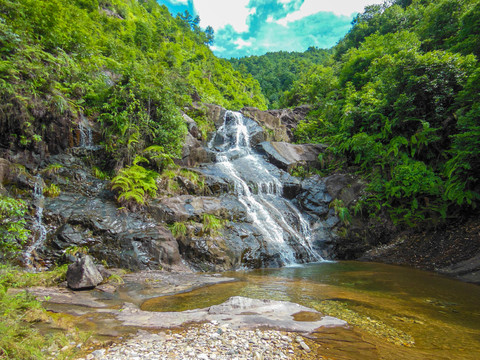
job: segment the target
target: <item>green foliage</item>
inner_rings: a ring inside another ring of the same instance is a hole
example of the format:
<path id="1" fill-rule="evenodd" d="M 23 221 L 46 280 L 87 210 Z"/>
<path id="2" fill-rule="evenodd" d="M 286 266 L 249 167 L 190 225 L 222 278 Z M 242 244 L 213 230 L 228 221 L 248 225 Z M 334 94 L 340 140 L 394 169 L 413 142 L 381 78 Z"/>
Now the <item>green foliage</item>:
<path id="1" fill-rule="evenodd" d="M 66 280 L 66 274 L 68 266 L 67 264 L 50 269 L 52 270 L 35 273 L 27 272 L 23 269 L 12 267 L 8 265 L 0 265 L 0 286 L 7 288 L 22 288 L 36 286 L 55 286 Z"/>
<path id="2" fill-rule="evenodd" d="M 346 159 L 343 165 L 357 171 L 368 183 L 364 196 L 355 206 L 354 212 L 374 216 L 385 212 L 399 225 L 433 225 L 445 218 L 476 207 L 480 198 L 479 192 L 480 154 L 479 131 L 480 97 L 478 55 L 478 2 L 467 0 L 444 0 L 437 2 L 414 0 L 372 5 L 355 19 L 353 28 L 335 48 L 334 62 L 311 66 L 304 70 L 281 99 L 286 106 L 296 106 L 306 103 L 314 104 L 314 108 L 305 121 L 298 123 L 295 135 L 296 142 L 312 142 L 329 144 L 329 159 Z"/>
<path id="3" fill-rule="evenodd" d="M 21 246 L 28 238 L 30 234 L 30 231 L 26 229 L 26 222 L 25 217 L 27 210 L 27 205 L 23 200 L 15 199 L 4 196 L 0 196 L 0 257 L 8 258 L 16 252 L 20 250 Z"/>
<path id="4" fill-rule="evenodd" d="M 293 83 L 301 73 L 313 66 L 327 62 L 331 54 L 330 50 L 319 49 L 314 47 L 311 47 L 303 53 L 282 51 L 276 52 L 270 52 L 261 56 L 253 56 L 229 60 L 237 70 L 246 75 L 251 74 L 260 83 L 262 92 L 268 100 L 269 108 L 276 108 L 281 105 L 280 98 L 283 93 L 291 88 Z"/>
<path id="5" fill-rule="evenodd" d="M 179 239 L 183 239 L 186 236 L 187 232 L 187 228 L 184 222 L 176 222 L 169 226 L 170 230 L 175 238 Z"/>
<path id="6" fill-rule="evenodd" d="M 51 198 L 59 196 L 61 192 L 60 188 L 56 185 L 56 184 L 52 183 L 48 186 L 44 187 L 43 192 L 44 195 Z"/>
<path id="7" fill-rule="evenodd" d="M 220 219 L 216 217 L 216 216 L 212 214 L 208 214 L 204 213 L 202 217 L 203 227 L 203 231 L 207 234 L 213 236 L 219 236 L 221 231 L 228 222 L 227 220 Z"/>
<path id="8" fill-rule="evenodd" d="M 50 164 L 41 171 L 43 173 L 47 175 L 57 174 L 60 172 L 63 167 L 61 164 L 55 163 L 54 164 Z"/>
<path id="9" fill-rule="evenodd" d="M 344 206 L 343 200 L 339 199 L 335 199 L 330 203 L 329 207 L 333 207 L 335 212 L 335 213 L 343 224 L 347 225 L 351 223 L 352 219 L 348 208 Z"/>
<path id="10" fill-rule="evenodd" d="M 159 174 L 154 171 L 149 170 L 138 164 L 141 159 L 137 156 L 133 165 L 120 170 L 117 176 L 114 177 L 111 182 L 111 186 L 112 190 L 118 189 L 118 194 L 117 199 L 120 203 L 131 204 L 137 204 L 144 205 L 145 201 L 148 196 L 153 197 L 155 196 L 157 189 L 156 180 Z"/>
<path id="11" fill-rule="evenodd" d="M 205 44 L 213 42 L 212 28 L 200 29 L 197 18 L 181 17 L 173 18 L 166 7 L 154 1 L 99 0 L 0 0 L 0 122 L 0 145 L 4 148 L 14 147 L 40 152 L 45 144 L 57 141 L 58 124 L 64 124 L 66 119 L 72 119 L 75 125 L 84 113 L 92 122 L 99 122 L 103 133 L 102 142 L 109 153 L 116 161 L 114 168 L 129 166 L 137 154 L 151 146 L 161 146 L 163 156 L 170 158 L 179 157 L 187 129 L 178 109 L 191 103 L 192 97 L 236 109 L 246 106 L 267 107 L 257 81 L 234 70 L 230 63 L 215 57 Z"/>
<path id="12" fill-rule="evenodd" d="M 8 266 L 0 265 L 0 334 L 0 358 L 5 359 L 47 359 L 52 357 L 48 350 L 51 346 L 59 349 L 65 347 L 69 350 L 62 351 L 55 357 L 59 359 L 73 358 L 80 349 L 70 346 L 70 342 L 84 342 L 88 340 L 85 336 L 81 338 L 75 329 L 70 328 L 59 334 L 43 335 L 33 324 L 39 322 L 55 322 L 47 313 L 35 296 L 25 291 L 7 291 L 12 288 L 35 286 L 54 286 L 65 280 L 67 265 L 46 272 L 30 273 Z"/>
<path id="13" fill-rule="evenodd" d="M 103 171 L 99 168 L 97 166 L 93 166 L 92 168 L 92 172 L 93 176 L 97 178 L 97 179 L 104 180 L 108 180 L 110 177 L 107 172 Z"/>
<path id="14" fill-rule="evenodd" d="M 65 254 L 73 256 L 77 256 L 79 254 L 84 254 L 84 255 L 88 254 L 88 247 L 84 246 L 70 245 L 64 250 Z"/>

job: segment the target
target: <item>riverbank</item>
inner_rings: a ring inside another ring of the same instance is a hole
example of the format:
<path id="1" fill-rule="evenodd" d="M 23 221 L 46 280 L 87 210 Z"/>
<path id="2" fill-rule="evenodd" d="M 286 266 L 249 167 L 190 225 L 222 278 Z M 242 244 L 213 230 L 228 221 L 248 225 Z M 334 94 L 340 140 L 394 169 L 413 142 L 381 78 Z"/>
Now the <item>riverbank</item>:
<path id="1" fill-rule="evenodd" d="M 466 282 L 480 284 L 480 215 L 471 217 L 466 221 L 453 223 L 441 226 L 436 229 L 404 233 L 397 236 L 389 243 L 373 249 L 366 252 L 359 260 L 382 262 L 389 264 L 405 265 L 424 270 L 433 271 Z"/>
<path id="2" fill-rule="evenodd" d="M 141 331 L 133 338 L 123 343 L 113 344 L 107 348 L 96 350 L 79 360 L 89 360 L 93 359 L 108 360 L 132 360 L 171 359 L 182 360 L 186 359 L 217 360 L 230 360 L 235 359 L 239 360 L 288 359 L 327 359 L 319 355 L 310 348 L 315 346 L 312 341 L 296 334 L 272 330 L 243 330 L 233 329 L 226 323 L 221 325 L 216 322 L 192 325 L 181 331 L 168 330 L 155 333 L 145 331 Z"/>

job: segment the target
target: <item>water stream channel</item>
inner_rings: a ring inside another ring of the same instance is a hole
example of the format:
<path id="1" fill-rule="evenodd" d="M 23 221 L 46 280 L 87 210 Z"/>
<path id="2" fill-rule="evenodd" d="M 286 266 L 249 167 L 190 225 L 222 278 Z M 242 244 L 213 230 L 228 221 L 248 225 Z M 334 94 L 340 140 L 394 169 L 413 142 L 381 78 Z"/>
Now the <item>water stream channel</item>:
<path id="1" fill-rule="evenodd" d="M 408 268 L 374 263 L 348 262 L 324 263 L 276 269 L 264 269 L 224 274 L 236 278 L 236 282 L 214 285 L 177 295 L 160 297 L 144 301 L 142 310 L 159 311 L 183 311 L 222 303 L 232 296 L 241 296 L 263 299 L 271 299 L 291 301 L 346 320 L 351 326 L 347 328 L 323 329 L 311 335 L 320 346 L 321 355 L 339 359 L 478 359 L 480 352 L 480 287 L 450 279 L 431 273 Z"/>

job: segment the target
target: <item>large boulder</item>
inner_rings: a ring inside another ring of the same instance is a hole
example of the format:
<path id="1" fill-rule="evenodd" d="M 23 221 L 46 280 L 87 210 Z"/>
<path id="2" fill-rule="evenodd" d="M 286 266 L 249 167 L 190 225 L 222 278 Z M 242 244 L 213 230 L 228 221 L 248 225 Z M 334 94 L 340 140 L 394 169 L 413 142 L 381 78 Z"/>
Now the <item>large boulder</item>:
<path id="1" fill-rule="evenodd" d="M 86 256 L 79 257 L 74 263 L 69 265 L 66 276 L 68 285 L 71 289 L 76 290 L 90 289 L 95 287 L 103 281 L 103 277 L 102 276 L 96 267 L 92 259 L 89 255 L 84 255 Z"/>
<path id="2" fill-rule="evenodd" d="M 311 109 L 307 104 L 293 109 L 285 109 L 264 111 L 251 107 L 244 107 L 241 111 L 244 115 L 253 119 L 259 123 L 263 127 L 267 130 L 267 139 L 270 141 L 283 141 L 292 142 L 294 139 L 294 132 L 299 122 L 305 119 L 306 116 Z"/>
<path id="3" fill-rule="evenodd" d="M 328 146 L 321 144 L 292 144 L 285 142 L 262 142 L 257 146 L 257 150 L 263 153 L 267 156 L 267 160 L 276 166 L 286 171 L 288 171 L 298 166 L 314 167 L 318 166 L 318 155 L 324 151 Z"/>

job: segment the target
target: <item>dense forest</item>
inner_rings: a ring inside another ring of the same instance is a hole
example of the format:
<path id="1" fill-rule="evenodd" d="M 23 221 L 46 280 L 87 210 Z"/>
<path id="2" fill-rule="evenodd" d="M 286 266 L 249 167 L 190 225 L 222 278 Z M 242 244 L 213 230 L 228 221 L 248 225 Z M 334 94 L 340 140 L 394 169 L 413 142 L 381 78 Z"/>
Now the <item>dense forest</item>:
<path id="1" fill-rule="evenodd" d="M 187 13 L 172 17 L 167 8 L 152 0 L 74 0 L 0 0 L 0 116 L 2 148 L 17 147 L 34 151 L 49 135 L 49 126 L 59 119 L 69 117 L 77 120 L 83 115 L 100 123 L 103 129 L 105 146 L 116 156 L 121 165 L 128 165 L 132 156 L 149 146 L 162 144 L 164 156 L 175 156 L 181 148 L 185 126 L 177 109 L 189 104 L 195 99 L 235 109 L 247 105 L 265 108 L 265 100 L 256 81 L 250 76 L 244 76 L 234 70 L 227 61 L 216 58 L 207 45 L 213 41 L 213 32 L 210 27 L 203 31 L 198 25 L 200 20 Z"/>
<path id="2" fill-rule="evenodd" d="M 229 60 L 233 65 L 235 69 L 247 76 L 250 74 L 259 81 L 263 93 L 269 102 L 269 108 L 277 108 L 281 106 L 279 101 L 284 92 L 290 89 L 300 74 L 305 73 L 315 65 L 323 64 L 330 59 L 332 53 L 332 49 L 320 49 L 311 47 L 304 52 L 290 52 L 284 51 L 267 53 L 261 56 L 251 56 L 238 59 L 233 58 Z"/>
<path id="3" fill-rule="evenodd" d="M 360 175 L 368 184 L 363 198 L 350 210 L 344 209 L 345 217 L 362 212 L 374 216 L 385 214 L 399 225 L 435 225 L 447 219 L 469 215 L 477 206 L 480 196 L 480 68 L 478 60 L 480 53 L 480 3 L 475 0 L 445 0 L 434 2 L 423 0 L 397 0 L 369 6 L 354 19 L 352 29 L 333 49 L 332 58 L 302 69 L 289 89 L 283 93 L 276 104 L 281 107 L 293 107 L 308 103 L 314 107 L 308 120 L 300 124 L 296 133 L 296 140 L 301 143 L 318 142 L 329 144 L 329 155 L 325 154 L 321 159 L 325 172 L 349 169 Z M 250 63 L 280 63 L 286 56 L 282 53 L 273 53 L 259 59 L 255 57 L 232 61 L 237 68 L 247 67 L 262 84 L 270 78 L 282 78 L 285 74 L 284 70 L 267 74 L 252 67 Z M 302 55 L 290 59 L 293 68 L 304 59 Z M 269 87 L 263 90 L 269 98 Z"/>

